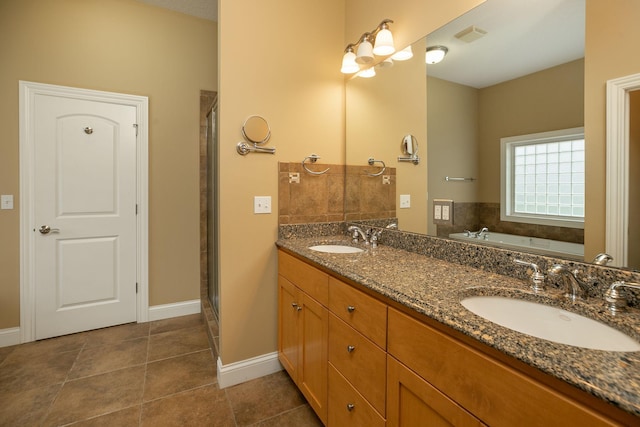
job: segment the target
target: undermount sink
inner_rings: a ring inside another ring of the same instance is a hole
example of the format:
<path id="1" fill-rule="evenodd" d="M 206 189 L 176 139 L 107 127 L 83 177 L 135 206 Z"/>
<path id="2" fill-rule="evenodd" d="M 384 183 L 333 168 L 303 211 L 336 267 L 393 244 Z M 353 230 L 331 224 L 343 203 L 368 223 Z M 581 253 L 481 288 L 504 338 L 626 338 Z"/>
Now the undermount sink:
<path id="1" fill-rule="evenodd" d="M 346 245 L 330 244 L 322 244 L 320 245 L 310 246 L 309 249 L 320 252 L 331 253 L 350 254 L 363 252 L 363 249 L 351 246 Z"/>
<path id="2" fill-rule="evenodd" d="M 640 343 L 618 330 L 598 321 L 558 308 L 538 303 L 499 296 L 473 296 L 465 298 L 461 301 L 462 305 L 472 312 L 492 322 L 516 331 L 539 338 L 563 344 L 598 350 L 625 352 L 640 351 Z"/>

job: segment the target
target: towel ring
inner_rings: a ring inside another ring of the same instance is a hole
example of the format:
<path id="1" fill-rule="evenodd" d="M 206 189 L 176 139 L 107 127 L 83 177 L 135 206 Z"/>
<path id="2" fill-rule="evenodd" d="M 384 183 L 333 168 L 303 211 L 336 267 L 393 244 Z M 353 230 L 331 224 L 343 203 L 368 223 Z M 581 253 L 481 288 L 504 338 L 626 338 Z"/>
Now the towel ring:
<path id="1" fill-rule="evenodd" d="M 317 160 L 321 158 L 321 157 L 314 153 L 311 154 L 311 155 L 304 158 L 302 162 L 302 166 L 306 172 L 307 172 L 313 175 L 320 175 L 324 174 L 328 172 L 330 168 L 324 169 L 326 170 L 316 172 L 309 169 L 307 167 L 305 164 L 306 160 L 308 160 L 309 159 L 311 163 L 316 163 Z"/>
<path id="2" fill-rule="evenodd" d="M 365 171 L 365 172 L 368 176 L 375 177 L 382 175 L 385 172 L 386 168 L 384 161 L 380 160 L 376 160 L 372 157 L 368 159 L 368 163 L 371 167 L 372 166 L 377 162 L 382 164 L 382 169 L 377 173 L 370 173 Z"/>

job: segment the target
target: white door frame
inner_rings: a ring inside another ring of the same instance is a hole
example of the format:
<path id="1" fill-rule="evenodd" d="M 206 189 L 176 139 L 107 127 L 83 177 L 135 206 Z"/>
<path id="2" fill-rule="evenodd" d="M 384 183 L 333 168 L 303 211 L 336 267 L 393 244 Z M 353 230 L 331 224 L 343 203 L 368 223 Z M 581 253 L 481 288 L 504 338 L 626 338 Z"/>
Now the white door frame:
<path id="1" fill-rule="evenodd" d="M 640 73 L 607 81 L 606 124 L 606 252 L 614 258 L 612 265 L 627 266 L 628 230 L 629 152 L 629 92 L 640 89 Z"/>
<path id="2" fill-rule="evenodd" d="M 136 158 L 136 171 L 137 235 L 137 282 L 138 286 L 136 310 L 138 323 L 148 321 L 148 145 L 148 97 L 131 95 L 20 81 L 19 88 L 20 194 L 20 327 L 21 343 L 35 340 L 35 314 L 34 251 L 34 189 L 33 185 L 34 163 L 34 123 L 29 122 L 29 118 L 33 116 L 34 98 L 39 94 L 132 106 L 136 108 L 138 131 Z"/>

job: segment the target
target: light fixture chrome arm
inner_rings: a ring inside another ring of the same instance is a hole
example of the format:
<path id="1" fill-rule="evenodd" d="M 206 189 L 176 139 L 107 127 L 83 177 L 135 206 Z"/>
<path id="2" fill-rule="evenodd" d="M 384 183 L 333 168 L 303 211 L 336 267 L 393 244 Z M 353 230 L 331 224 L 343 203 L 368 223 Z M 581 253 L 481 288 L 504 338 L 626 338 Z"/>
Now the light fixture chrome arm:
<path id="1" fill-rule="evenodd" d="M 382 175 L 386 170 L 386 166 L 383 160 L 376 160 L 372 157 L 368 159 L 368 163 L 371 167 L 372 166 L 376 163 L 380 163 L 382 164 L 382 168 L 379 172 L 375 173 L 370 173 L 365 171 L 365 172 L 368 176 L 375 177 Z"/>
<path id="2" fill-rule="evenodd" d="M 305 164 L 306 160 L 308 160 L 312 163 L 316 163 L 317 160 L 321 158 L 321 157 L 314 153 L 311 154 L 311 155 L 304 158 L 302 162 L 302 166 L 304 170 L 310 174 L 315 175 L 321 175 L 326 173 L 331 169 L 329 168 L 324 169 L 326 170 L 316 172 L 316 171 L 309 170 Z"/>

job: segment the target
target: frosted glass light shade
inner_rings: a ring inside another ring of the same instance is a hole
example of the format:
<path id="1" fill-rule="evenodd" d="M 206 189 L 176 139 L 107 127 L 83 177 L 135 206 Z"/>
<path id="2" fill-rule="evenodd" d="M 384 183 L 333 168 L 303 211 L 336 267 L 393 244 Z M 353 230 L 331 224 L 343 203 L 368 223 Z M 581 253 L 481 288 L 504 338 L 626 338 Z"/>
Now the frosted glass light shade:
<path id="1" fill-rule="evenodd" d="M 349 51 L 344 54 L 342 62 L 341 72 L 345 74 L 349 74 L 354 73 L 359 71 L 359 67 L 356 61 L 356 56 L 353 51 Z"/>
<path id="2" fill-rule="evenodd" d="M 374 77 L 376 74 L 374 67 L 372 67 L 363 70 L 359 72 L 357 76 L 359 77 L 368 78 Z"/>
<path id="3" fill-rule="evenodd" d="M 373 54 L 380 56 L 385 56 L 393 54 L 395 50 L 392 34 L 390 30 L 384 28 L 377 33 L 375 40 L 375 45 L 373 49 Z"/>
<path id="4" fill-rule="evenodd" d="M 372 63 L 374 59 L 373 54 L 373 48 L 370 42 L 366 39 L 360 43 L 357 50 L 357 54 L 355 62 L 359 64 L 368 64 Z"/>
<path id="5" fill-rule="evenodd" d="M 408 46 L 401 50 L 396 52 L 391 58 L 394 60 L 398 61 L 402 61 L 407 60 L 413 57 L 413 54 L 411 45 Z"/>
<path id="6" fill-rule="evenodd" d="M 426 48 L 425 61 L 428 64 L 436 64 L 442 61 L 448 51 L 447 47 L 441 46 L 435 46 Z"/>

